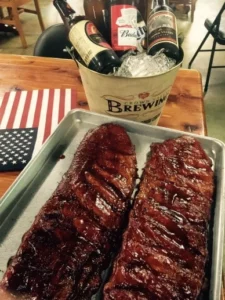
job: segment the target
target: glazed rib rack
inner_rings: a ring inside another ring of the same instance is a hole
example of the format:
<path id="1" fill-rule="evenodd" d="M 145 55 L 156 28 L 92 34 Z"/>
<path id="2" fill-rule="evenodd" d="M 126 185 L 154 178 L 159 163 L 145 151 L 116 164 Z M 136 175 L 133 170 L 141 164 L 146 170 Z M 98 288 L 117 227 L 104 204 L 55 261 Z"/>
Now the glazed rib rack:
<path id="1" fill-rule="evenodd" d="M 133 146 L 127 134 L 123 128 L 114 124 L 105 124 L 89 132 L 79 146 L 70 167 L 54 193 L 37 215 L 34 222 L 29 230 L 23 237 L 22 242 L 16 254 L 11 260 L 1 283 L 1 291 L 8 291 L 28 299 L 49 300 L 89 299 L 97 291 L 101 283 L 101 272 L 107 268 L 114 248 L 120 239 L 122 227 L 136 179 L 136 158 Z"/>
<path id="2" fill-rule="evenodd" d="M 207 241 L 209 232 L 208 228 L 211 212 L 211 208 L 214 185 L 213 178 L 212 163 L 197 140 L 191 137 L 184 136 L 179 138 L 168 140 L 162 143 L 152 144 L 150 157 L 147 162 L 142 176 L 139 191 L 135 199 L 134 206 L 129 217 L 129 224 L 124 236 L 121 250 L 114 264 L 111 277 L 104 290 L 104 300 L 122 300 L 148 300 L 152 299 L 157 300 L 192 300 L 197 299 L 203 286 L 205 275 L 205 268 L 208 256 Z"/>

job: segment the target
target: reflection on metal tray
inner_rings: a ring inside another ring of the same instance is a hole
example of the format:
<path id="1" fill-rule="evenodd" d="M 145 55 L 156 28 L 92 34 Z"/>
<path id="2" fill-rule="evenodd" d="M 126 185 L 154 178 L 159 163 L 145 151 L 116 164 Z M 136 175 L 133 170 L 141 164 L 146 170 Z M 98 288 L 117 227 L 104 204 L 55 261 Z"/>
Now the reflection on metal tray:
<path id="1" fill-rule="evenodd" d="M 111 117 L 81 110 L 75 110 L 70 112 L 60 124 L 56 130 L 47 141 L 38 154 L 27 166 L 3 197 L 0 203 L 0 280 L 6 268 L 7 262 L 11 256 L 15 254 L 20 244 L 23 234 L 30 228 L 35 216 L 54 191 L 62 177 L 69 167 L 75 152 L 82 139 L 89 129 L 93 128 L 103 123 L 112 122 L 119 124 L 125 127 L 136 149 L 139 173 L 144 166 L 151 142 L 161 142 L 169 138 L 175 138 L 186 133 L 178 131 L 162 128 Z M 225 152 L 223 143 L 215 139 L 203 137 L 191 134 L 200 141 L 204 149 L 212 160 L 216 178 L 216 191 L 213 236 L 213 249 L 211 266 L 211 271 L 210 292 L 209 299 L 214 300 L 220 299 L 221 289 L 222 269 L 223 247 L 224 213 L 224 195 L 225 177 L 224 173 L 225 157 Z M 60 159 L 62 154 L 66 155 L 64 159 Z"/>

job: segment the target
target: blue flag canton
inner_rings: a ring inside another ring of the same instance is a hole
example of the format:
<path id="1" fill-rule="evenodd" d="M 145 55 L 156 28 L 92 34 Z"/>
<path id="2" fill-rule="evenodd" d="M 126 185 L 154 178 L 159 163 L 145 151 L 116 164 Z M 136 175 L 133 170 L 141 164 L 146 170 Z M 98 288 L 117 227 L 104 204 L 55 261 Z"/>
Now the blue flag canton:
<path id="1" fill-rule="evenodd" d="M 23 169 L 31 159 L 35 144 L 37 136 L 37 128 L 23 128 L 19 129 L 4 129 L 0 130 L 0 171 L 19 171 Z"/>

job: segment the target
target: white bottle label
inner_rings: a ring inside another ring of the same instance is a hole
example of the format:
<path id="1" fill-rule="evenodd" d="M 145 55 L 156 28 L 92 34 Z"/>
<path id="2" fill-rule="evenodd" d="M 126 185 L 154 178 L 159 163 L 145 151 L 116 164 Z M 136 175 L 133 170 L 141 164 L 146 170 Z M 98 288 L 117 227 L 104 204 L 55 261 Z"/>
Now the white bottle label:
<path id="1" fill-rule="evenodd" d="M 83 20 L 74 25 L 71 29 L 69 33 L 69 39 L 80 56 L 83 60 L 86 65 L 88 66 L 92 59 L 99 53 L 106 50 L 107 49 L 111 49 L 110 45 L 105 41 L 93 23 L 89 21 L 85 20 Z"/>
<path id="2" fill-rule="evenodd" d="M 149 48 L 151 48 L 156 44 L 160 43 L 167 42 L 174 44 L 178 47 L 177 27 L 176 20 L 176 19 L 173 13 L 169 11 L 160 11 L 151 15 L 148 22 L 148 29 L 149 33 L 148 40 Z"/>

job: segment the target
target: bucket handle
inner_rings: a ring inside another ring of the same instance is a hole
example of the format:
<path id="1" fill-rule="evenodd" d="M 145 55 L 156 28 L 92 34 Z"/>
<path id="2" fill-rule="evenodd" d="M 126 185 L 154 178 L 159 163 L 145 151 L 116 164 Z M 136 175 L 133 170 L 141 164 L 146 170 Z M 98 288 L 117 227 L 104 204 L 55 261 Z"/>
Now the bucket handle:
<path id="1" fill-rule="evenodd" d="M 75 62 L 79 70 L 79 65 L 77 61 L 78 59 L 75 54 L 75 51 L 73 50 L 75 50 L 73 46 L 71 47 L 66 46 L 65 48 L 67 52 L 68 52 L 71 57 Z"/>

